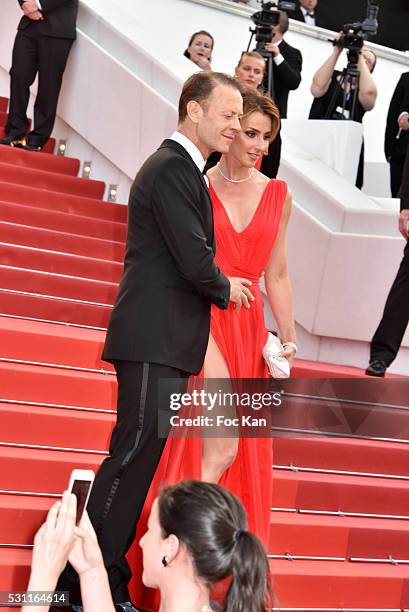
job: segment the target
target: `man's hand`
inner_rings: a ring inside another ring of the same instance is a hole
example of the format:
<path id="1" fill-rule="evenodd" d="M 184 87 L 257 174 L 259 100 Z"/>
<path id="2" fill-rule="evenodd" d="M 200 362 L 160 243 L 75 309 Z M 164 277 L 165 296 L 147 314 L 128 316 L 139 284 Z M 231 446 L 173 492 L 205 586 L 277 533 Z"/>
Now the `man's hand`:
<path id="1" fill-rule="evenodd" d="M 399 230 L 402 236 L 407 240 L 409 239 L 408 225 L 409 221 L 409 209 L 405 209 L 401 211 L 399 218 Z"/>
<path id="2" fill-rule="evenodd" d="M 279 47 L 272 42 L 265 44 L 265 50 L 271 52 L 273 56 L 273 57 L 277 57 L 280 53 L 280 51 Z"/>
<path id="3" fill-rule="evenodd" d="M 37 2 L 34 0 L 27 0 L 22 4 L 22 9 L 25 15 L 26 16 L 33 20 L 42 20 L 43 16 L 41 12 L 38 7 Z"/>
<path id="4" fill-rule="evenodd" d="M 398 122 L 399 128 L 404 131 L 405 131 L 409 130 L 409 113 L 404 113 L 406 114 L 403 114 L 399 117 Z"/>
<path id="5" fill-rule="evenodd" d="M 242 305 L 249 309 L 250 307 L 250 301 L 254 301 L 254 296 L 248 288 L 252 285 L 251 281 L 243 278 L 233 277 L 228 277 L 230 284 L 230 299 L 235 305 L 238 310 L 240 309 Z"/>

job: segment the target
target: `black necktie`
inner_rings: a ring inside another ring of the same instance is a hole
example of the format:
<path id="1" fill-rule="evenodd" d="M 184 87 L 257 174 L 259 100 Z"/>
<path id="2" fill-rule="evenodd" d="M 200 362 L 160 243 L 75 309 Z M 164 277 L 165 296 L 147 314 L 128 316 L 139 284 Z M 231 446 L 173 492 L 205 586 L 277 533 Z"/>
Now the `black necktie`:
<path id="1" fill-rule="evenodd" d="M 307 16 L 308 16 L 312 18 L 314 18 L 315 15 L 314 12 L 307 12 Z"/>

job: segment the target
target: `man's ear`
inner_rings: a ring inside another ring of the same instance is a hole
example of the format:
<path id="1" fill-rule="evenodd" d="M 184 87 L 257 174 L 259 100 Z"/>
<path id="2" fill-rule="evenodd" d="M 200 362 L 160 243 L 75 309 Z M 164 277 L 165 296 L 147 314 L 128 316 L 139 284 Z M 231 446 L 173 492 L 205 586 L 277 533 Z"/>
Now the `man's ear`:
<path id="1" fill-rule="evenodd" d="M 194 100 L 192 100 L 187 103 L 187 115 L 192 122 L 196 124 L 199 122 L 203 115 L 203 110 L 199 103 Z"/>

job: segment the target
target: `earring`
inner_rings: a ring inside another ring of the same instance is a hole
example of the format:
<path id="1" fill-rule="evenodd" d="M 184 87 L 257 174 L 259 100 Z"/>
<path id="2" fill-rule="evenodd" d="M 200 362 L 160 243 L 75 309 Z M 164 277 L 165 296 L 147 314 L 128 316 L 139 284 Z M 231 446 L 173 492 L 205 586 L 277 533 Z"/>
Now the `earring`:
<path id="1" fill-rule="evenodd" d="M 166 556 L 165 555 L 162 559 L 162 563 L 164 567 L 167 567 L 168 564 Z"/>

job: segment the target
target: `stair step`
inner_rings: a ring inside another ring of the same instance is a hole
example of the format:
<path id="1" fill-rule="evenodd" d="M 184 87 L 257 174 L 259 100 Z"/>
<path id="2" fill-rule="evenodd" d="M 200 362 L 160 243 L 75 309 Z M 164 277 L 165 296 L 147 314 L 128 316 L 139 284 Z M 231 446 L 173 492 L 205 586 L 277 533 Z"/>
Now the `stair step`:
<path id="1" fill-rule="evenodd" d="M 57 298 L 53 298 L 33 295 L 19 294 L 12 291 L 0 291 L 0 315 L 24 317 L 31 318 L 41 321 L 52 322 L 61 322 L 69 324 L 94 327 L 106 329 L 112 308 L 103 306 L 97 306 L 90 304 L 75 303 Z"/>
<path id="2" fill-rule="evenodd" d="M 320 516 L 276 511 L 271 513 L 271 522 L 269 554 L 281 555 L 328 557 L 387 559 L 391 554 L 394 559 L 404 559 L 408 558 L 409 542 L 409 520 L 362 518 L 335 516 Z"/>
<path id="3" fill-rule="evenodd" d="M 34 536 L 41 525 L 45 520 L 49 509 L 55 502 L 57 498 L 49 497 L 43 497 L 10 495 L 0 494 L 0 514 L 2 518 L 0 522 L 0 544 L 33 544 Z"/>
<path id="4" fill-rule="evenodd" d="M 24 167 L 69 175 L 75 177 L 79 174 L 80 160 L 61 156 L 50 156 L 49 154 L 41 152 L 32 152 L 14 147 L 2 146 L 0 149 L 0 163 L 12 164 L 16 166 Z"/>
<path id="5" fill-rule="evenodd" d="M 0 591 L 9 591 L 26 590 L 30 574 L 32 550 L 11 549 L 7 548 L 3 549 L 0 548 Z M 9 611 L 9 607 L 5 608 L 0 608 Z M 12 610 L 19 610 L 13 607 Z"/>
<path id="6" fill-rule="evenodd" d="M 45 153 L 53 154 L 54 152 L 56 142 L 54 138 L 50 138 L 42 148 L 42 152 Z M 4 128 L 0 126 L 0 139 L 6 138 L 6 134 Z"/>
<path id="7" fill-rule="evenodd" d="M 2 241 L 6 243 L 45 249 L 52 251 L 80 255 L 110 261 L 123 262 L 125 247 L 124 243 L 99 238 L 95 238 L 83 236 L 41 228 L 35 228 L 22 224 L 4 222 L 0 221 L 0 233 L 2 237 Z"/>
<path id="8" fill-rule="evenodd" d="M 409 481 L 379 479 L 370 477 L 352 476 L 284 472 L 277 470 L 273 470 L 273 491 L 272 508 L 291 508 L 307 510 L 321 510 L 337 512 L 339 511 L 389 515 L 409 515 Z"/>
<path id="9" fill-rule="evenodd" d="M 91 412 L 84 412 L 61 408 L 48 408 L 40 405 L 10 404 L 0 401 L 0 410 L 2 425 L 0 436 L 0 442 L 46 447 L 71 448 L 77 448 L 87 450 L 102 450 L 107 451 L 111 433 L 115 423 L 115 414 Z"/>
<path id="10" fill-rule="evenodd" d="M 36 270 L 65 275 L 70 275 L 113 283 L 119 283 L 123 269 L 123 265 L 119 262 L 110 262 L 103 260 L 72 254 L 58 253 L 52 251 L 0 242 L 0 265 L 11 266 L 22 268 L 32 268 Z"/>
<path id="11" fill-rule="evenodd" d="M 28 206 L 8 202 L 0 201 L 0 216 L 3 221 L 10 223 L 23 224 L 35 227 L 69 233 L 73 235 L 80 235 L 92 238 L 98 238 L 121 242 L 125 242 L 126 236 L 126 225 L 109 221 L 100 220 L 90 217 L 43 209 L 38 209 Z"/>
<path id="12" fill-rule="evenodd" d="M 0 111 L 3 112 L 7 112 L 8 106 L 8 98 L 0 96 Z"/>
<path id="13" fill-rule="evenodd" d="M 402 567 L 374 567 L 370 564 L 333 563 L 273 561 L 271 565 L 276 595 L 279 602 L 285 602 L 281 609 L 292 607 L 303 610 L 310 608 L 319 608 L 325 612 L 326 608 L 335 609 L 400 609 L 407 608 L 409 604 L 407 585 L 407 570 Z M 7 549 L 0 549 L 0 589 L 5 590 L 25 590 L 28 581 L 31 558 L 31 550 Z"/>
<path id="14" fill-rule="evenodd" d="M 0 447 L 0 491 L 21 491 L 33 493 L 56 494 L 61 494 L 68 485 L 70 474 L 73 469 L 89 469 L 97 471 L 105 456 L 95 454 L 83 453 L 77 453 L 66 451 L 59 451 L 15 448 L 9 447 Z M 22 506 L 26 496 L 20 496 Z"/>
<path id="15" fill-rule="evenodd" d="M 340 562 L 306 561 L 295 561 L 273 560 L 270 565 L 274 579 L 273 586 L 278 599 L 284 609 L 293 607 L 302 610 L 310 608 L 366 609 L 395 608 L 400 609 L 409 607 L 409 595 L 408 584 L 409 572 L 407 566 L 391 566 L 383 564 Z"/>
<path id="16" fill-rule="evenodd" d="M 15 167 L 14 165 L 6 163 L 0 163 L 0 181 L 22 184 L 26 184 L 43 189 L 66 193 L 77 194 L 84 197 L 97 198 L 102 199 L 106 185 L 101 181 L 79 178 L 45 171 L 22 167 Z"/>
<path id="17" fill-rule="evenodd" d="M 101 361 L 101 354 L 105 338 L 105 333 L 100 331 L 83 329 L 72 327 L 27 321 L 4 317 L 0 317 L 0 358 L 23 360 L 83 368 L 102 369 L 113 372 L 113 366 L 106 362 Z"/>
<path id="18" fill-rule="evenodd" d="M 116 380 L 115 376 L 55 368 L 17 364 L 2 362 L 0 366 L 0 399 L 15 400 L 22 403 L 29 402 L 74 406 L 107 410 L 114 410 L 116 406 Z"/>
<path id="19" fill-rule="evenodd" d="M 409 476 L 409 445 L 376 441 L 345 439 L 323 439 L 313 437 L 309 438 L 303 438 L 282 439 L 278 438 L 274 440 L 274 465 L 304 467 L 318 469 L 341 470 L 359 472 L 368 472 L 376 474 L 389 474 L 405 476 Z"/>
<path id="20" fill-rule="evenodd" d="M 88 217 L 95 217 L 100 220 L 113 221 L 119 223 L 126 223 L 127 219 L 127 207 L 122 204 L 109 203 L 102 200 L 51 191 L 30 186 L 13 184 L 5 181 L 0 181 L 0 200 L 33 207 L 34 208 L 63 212 Z"/>
<path id="21" fill-rule="evenodd" d="M 28 270 L 20 268 L 8 268 L 0 265 L 1 289 L 24 291 L 43 295 L 47 295 L 91 302 L 106 305 L 113 305 L 118 291 L 118 287 L 116 283 L 110 283 L 102 281 L 97 281 L 66 276 L 59 276 L 55 274 L 33 270 Z"/>

